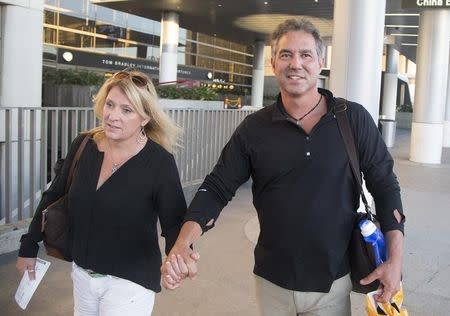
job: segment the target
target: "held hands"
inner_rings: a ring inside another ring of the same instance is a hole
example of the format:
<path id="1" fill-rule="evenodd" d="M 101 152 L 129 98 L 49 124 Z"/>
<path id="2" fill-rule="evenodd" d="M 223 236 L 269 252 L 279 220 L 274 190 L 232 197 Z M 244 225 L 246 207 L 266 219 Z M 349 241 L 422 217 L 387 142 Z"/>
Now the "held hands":
<path id="1" fill-rule="evenodd" d="M 197 261 L 199 260 L 200 256 L 198 252 L 195 252 L 189 247 L 175 244 L 164 262 L 161 267 L 161 283 L 164 288 L 171 290 L 173 290 L 181 286 L 182 281 L 187 277 L 191 279 L 195 279 L 197 272 Z"/>
<path id="2" fill-rule="evenodd" d="M 359 282 L 363 285 L 369 284 L 378 279 L 380 281 L 380 285 L 379 289 L 382 292 L 378 295 L 375 295 L 374 297 L 376 301 L 384 303 L 389 302 L 394 295 L 400 290 L 401 272 L 401 264 L 387 260 L 366 277 Z"/>
<path id="3" fill-rule="evenodd" d="M 192 221 L 188 221 L 183 224 L 176 242 L 161 267 L 161 282 L 163 287 L 172 290 L 178 288 L 181 284 L 182 280 L 188 277 L 193 280 L 197 273 L 197 262 L 200 257 L 198 253 L 193 251 L 189 246 L 192 244 L 201 236 L 202 230 L 198 223 Z"/>
<path id="4" fill-rule="evenodd" d="M 28 271 L 29 279 L 31 280 L 35 280 L 35 272 L 36 258 L 32 258 L 18 257 L 16 264 L 16 268 L 19 273 L 20 277 L 22 277 L 25 271 Z"/>

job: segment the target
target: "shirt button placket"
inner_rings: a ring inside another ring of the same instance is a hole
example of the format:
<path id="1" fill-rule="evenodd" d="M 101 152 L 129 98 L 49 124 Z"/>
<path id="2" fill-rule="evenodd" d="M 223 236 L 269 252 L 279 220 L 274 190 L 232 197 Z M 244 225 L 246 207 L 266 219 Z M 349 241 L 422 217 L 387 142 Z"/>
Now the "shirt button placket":
<path id="1" fill-rule="evenodd" d="M 311 160 L 311 153 L 310 138 L 311 140 L 310 136 L 306 136 L 305 139 L 306 144 L 305 149 L 305 159 L 307 160 Z"/>

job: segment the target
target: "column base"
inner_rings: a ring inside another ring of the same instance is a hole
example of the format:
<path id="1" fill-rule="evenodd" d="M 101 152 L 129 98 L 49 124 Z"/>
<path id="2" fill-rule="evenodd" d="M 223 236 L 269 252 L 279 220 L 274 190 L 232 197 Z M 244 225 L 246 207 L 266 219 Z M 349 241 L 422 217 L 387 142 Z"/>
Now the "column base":
<path id="1" fill-rule="evenodd" d="M 396 128 L 396 124 L 395 120 L 390 120 L 380 119 L 379 122 L 379 126 L 382 137 L 387 147 L 390 148 L 394 146 L 395 140 Z"/>
<path id="2" fill-rule="evenodd" d="M 420 163 L 437 164 L 441 163 L 442 148 L 443 130 L 443 124 L 438 124 L 422 123 L 412 122 L 411 136 L 410 159 L 411 161 Z"/>
<path id="3" fill-rule="evenodd" d="M 449 148 L 450 146 L 450 121 L 444 121 L 443 134 L 443 147 Z"/>

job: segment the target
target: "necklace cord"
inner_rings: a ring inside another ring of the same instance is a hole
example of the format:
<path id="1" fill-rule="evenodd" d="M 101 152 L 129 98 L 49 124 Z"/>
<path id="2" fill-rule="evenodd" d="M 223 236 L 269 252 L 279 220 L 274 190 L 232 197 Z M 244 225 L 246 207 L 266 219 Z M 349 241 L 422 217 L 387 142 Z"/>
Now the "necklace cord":
<path id="1" fill-rule="evenodd" d="M 110 144 L 109 141 L 107 141 L 109 149 L 109 157 L 111 161 L 112 165 L 111 169 L 111 173 L 113 173 L 117 171 L 121 164 L 122 163 L 115 163 L 113 157 L 113 152 Z"/>
<path id="2" fill-rule="evenodd" d="M 317 108 L 320 103 L 322 99 L 323 95 L 320 95 L 319 101 L 305 114 L 298 119 L 293 118 L 295 119 L 297 123 L 304 119 L 307 116 L 313 111 Z"/>

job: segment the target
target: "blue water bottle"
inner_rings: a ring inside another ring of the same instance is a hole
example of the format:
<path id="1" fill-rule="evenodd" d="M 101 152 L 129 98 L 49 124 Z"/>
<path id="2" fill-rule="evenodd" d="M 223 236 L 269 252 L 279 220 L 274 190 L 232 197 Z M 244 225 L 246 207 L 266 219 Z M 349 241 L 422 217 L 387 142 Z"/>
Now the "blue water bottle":
<path id="1" fill-rule="evenodd" d="M 360 226 L 362 236 L 363 236 L 365 241 L 370 245 L 374 255 L 375 259 L 376 267 L 383 263 L 386 259 L 386 250 L 384 237 L 381 231 L 372 221 L 368 220 L 361 220 L 359 223 L 359 228 Z"/>

